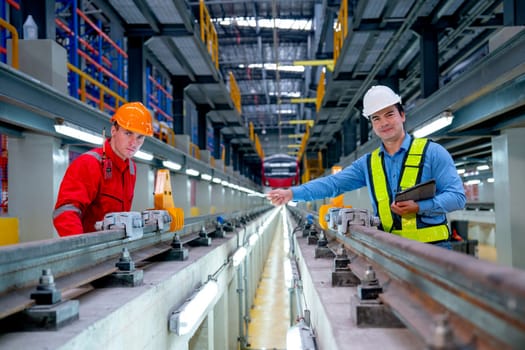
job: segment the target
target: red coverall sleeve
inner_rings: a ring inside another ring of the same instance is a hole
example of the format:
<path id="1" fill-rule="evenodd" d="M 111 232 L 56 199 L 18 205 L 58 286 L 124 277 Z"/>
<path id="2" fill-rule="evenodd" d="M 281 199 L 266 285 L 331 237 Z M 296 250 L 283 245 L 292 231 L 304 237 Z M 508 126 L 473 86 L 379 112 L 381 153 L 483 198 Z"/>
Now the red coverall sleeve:
<path id="1" fill-rule="evenodd" d="M 88 155 L 82 155 L 75 159 L 71 164 L 66 171 L 59 190 L 53 216 L 53 222 L 59 236 L 69 236 L 83 233 L 82 216 L 88 206 L 95 200 L 98 195 L 102 174 L 100 162 L 95 157 Z"/>

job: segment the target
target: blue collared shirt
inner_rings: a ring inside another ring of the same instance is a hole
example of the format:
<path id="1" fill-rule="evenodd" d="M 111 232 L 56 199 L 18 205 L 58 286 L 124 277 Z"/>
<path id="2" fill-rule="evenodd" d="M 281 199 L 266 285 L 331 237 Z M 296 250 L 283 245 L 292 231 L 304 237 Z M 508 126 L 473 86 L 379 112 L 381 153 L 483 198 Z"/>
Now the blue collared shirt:
<path id="1" fill-rule="evenodd" d="M 464 208 L 466 201 L 463 184 L 458 174 L 451 156 L 445 148 L 435 142 L 429 142 L 425 155 L 420 182 L 424 182 L 432 179 L 436 180 L 436 195 L 431 199 L 418 201 L 419 209 L 418 213 L 424 223 L 431 225 L 443 223 L 446 218 L 446 213 Z M 343 193 L 367 186 L 370 199 L 372 196 L 367 161 L 368 153 L 358 159 L 338 173 L 313 180 L 305 184 L 291 188 L 293 195 L 293 200 L 304 201 L 335 197 Z M 392 195 L 399 191 L 399 184 L 403 162 L 408 151 L 412 138 L 407 132 L 405 138 L 399 150 L 393 155 L 389 155 L 381 143 L 380 152 L 384 158 L 384 165 L 390 189 Z M 371 199 L 375 215 L 377 215 L 377 207 Z"/>

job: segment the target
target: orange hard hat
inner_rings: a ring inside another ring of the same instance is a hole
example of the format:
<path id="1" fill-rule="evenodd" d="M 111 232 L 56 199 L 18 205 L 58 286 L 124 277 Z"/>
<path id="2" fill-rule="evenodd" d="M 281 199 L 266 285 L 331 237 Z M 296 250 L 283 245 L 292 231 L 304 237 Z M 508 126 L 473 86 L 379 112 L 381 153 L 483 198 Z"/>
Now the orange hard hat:
<path id="1" fill-rule="evenodd" d="M 117 122 L 118 125 L 127 130 L 148 136 L 153 136 L 152 116 L 148 109 L 140 102 L 130 102 L 119 107 L 111 119 L 111 123 Z"/>

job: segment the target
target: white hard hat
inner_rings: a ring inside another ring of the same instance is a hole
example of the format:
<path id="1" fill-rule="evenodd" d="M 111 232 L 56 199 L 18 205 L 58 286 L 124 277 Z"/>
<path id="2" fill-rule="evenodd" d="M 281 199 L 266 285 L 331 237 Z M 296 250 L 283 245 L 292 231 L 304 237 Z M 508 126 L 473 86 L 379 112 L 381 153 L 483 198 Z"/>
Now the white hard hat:
<path id="1" fill-rule="evenodd" d="M 363 100 L 363 116 L 368 119 L 372 115 L 376 112 L 380 110 L 389 106 L 394 105 L 401 102 L 401 97 L 393 92 L 389 87 L 381 85 L 377 85 L 371 87 L 365 94 Z"/>

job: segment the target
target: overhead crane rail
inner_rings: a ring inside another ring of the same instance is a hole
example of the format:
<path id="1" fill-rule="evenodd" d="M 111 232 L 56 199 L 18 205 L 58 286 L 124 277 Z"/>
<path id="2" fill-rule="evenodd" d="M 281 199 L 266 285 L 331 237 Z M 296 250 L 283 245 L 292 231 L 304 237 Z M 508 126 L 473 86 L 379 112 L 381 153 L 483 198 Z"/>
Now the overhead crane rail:
<path id="1" fill-rule="evenodd" d="M 41 241 L 23 243 L 0 248 L 0 324 L 7 325 L 11 317 L 35 305 L 35 300 L 30 297 L 38 285 L 43 269 L 51 271 L 57 290 L 61 293 L 63 301 L 72 299 L 93 290 L 92 284 L 118 271 L 116 263 L 128 251 L 133 257 L 133 264 L 145 264 L 155 257 L 162 258 L 162 254 L 180 248 L 185 249 L 183 245 L 209 245 L 209 236 L 224 237 L 225 231 L 233 231 L 253 220 L 272 207 L 266 206 L 228 214 L 218 214 L 189 218 L 182 229 L 176 232 L 162 231 L 157 223 L 146 222 L 143 229 L 144 233 L 141 238 L 132 240 L 128 238 L 124 228 L 101 231 L 85 234 Z"/>
<path id="2" fill-rule="evenodd" d="M 359 285 L 364 285 L 370 268 L 374 271 L 382 291 L 378 294 L 377 301 L 388 307 L 399 320 L 414 334 L 432 348 L 513 349 L 522 348 L 525 343 L 525 271 L 495 264 L 439 247 L 410 240 L 380 231 L 368 224 L 363 225 L 347 222 L 345 230 L 327 228 L 323 232 L 329 249 L 335 252 L 343 248 L 348 252 L 349 259 L 348 268 L 361 281 Z M 297 219 L 309 215 L 318 215 L 296 208 L 289 208 Z M 355 313 L 359 305 L 353 304 L 351 313 Z M 345 218 L 339 218 L 338 225 L 342 225 Z M 337 256 L 334 260 L 334 266 L 337 266 Z M 321 232 L 321 227 L 316 227 L 317 232 Z M 308 244 L 312 244 L 310 234 Z M 442 347 L 435 347 L 440 343 Z"/>

